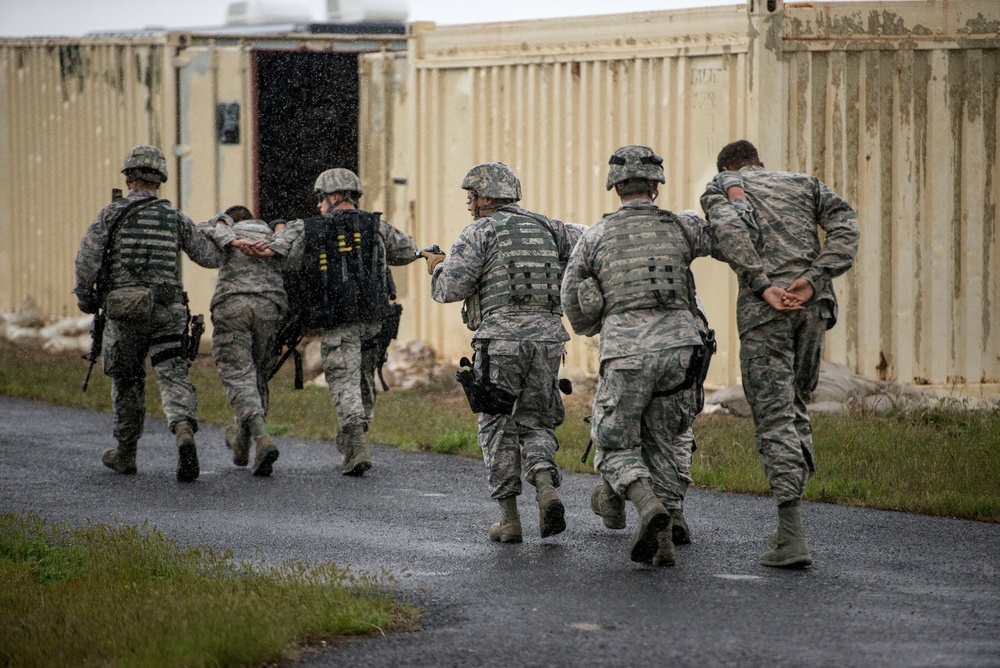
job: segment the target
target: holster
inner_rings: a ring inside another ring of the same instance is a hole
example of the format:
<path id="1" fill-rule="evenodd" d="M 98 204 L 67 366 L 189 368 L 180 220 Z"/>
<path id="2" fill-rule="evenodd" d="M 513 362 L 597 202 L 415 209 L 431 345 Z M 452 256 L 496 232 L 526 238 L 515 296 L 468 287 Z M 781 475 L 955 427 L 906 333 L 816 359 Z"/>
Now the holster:
<path id="1" fill-rule="evenodd" d="M 461 384 L 473 413 L 484 413 L 490 415 L 512 415 L 517 400 L 516 396 L 490 383 L 489 378 L 489 364 L 488 343 L 485 343 L 479 351 L 483 356 L 478 377 L 474 363 L 464 356 L 459 363 L 461 368 L 456 374 L 456 380 Z"/>

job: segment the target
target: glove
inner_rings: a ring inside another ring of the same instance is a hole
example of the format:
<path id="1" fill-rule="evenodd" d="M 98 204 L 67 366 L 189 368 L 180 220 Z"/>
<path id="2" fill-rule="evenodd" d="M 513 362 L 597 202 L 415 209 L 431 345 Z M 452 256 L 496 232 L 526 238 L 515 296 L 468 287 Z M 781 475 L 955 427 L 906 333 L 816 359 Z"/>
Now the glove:
<path id="1" fill-rule="evenodd" d="M 428 274 L 433 276 L 435 268 L 446 258 L 446 254 L 440 254 L 425 252 L 421 254 L 425 258 Z"/>
<path id="2" fill-rule="evenodd" d="M 100 307 L 100 301 L 97 294 L 91 291 L 87 291 L 85 292 L 77 293 L 77 299 L 78 307 L 83 313 L 90 314 L 96 314 Z"/>

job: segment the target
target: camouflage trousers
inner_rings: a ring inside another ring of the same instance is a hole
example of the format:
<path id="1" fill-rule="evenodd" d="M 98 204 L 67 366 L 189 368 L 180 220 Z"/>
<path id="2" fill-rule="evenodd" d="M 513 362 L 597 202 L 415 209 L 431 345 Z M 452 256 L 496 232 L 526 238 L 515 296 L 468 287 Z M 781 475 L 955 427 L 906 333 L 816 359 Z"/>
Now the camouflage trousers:
<path id="1" fill-rule="evenodd" d="M 755 426 L 755 441 L 773 496 L 778 504 L 800 498 L 808 480 L 814 470 L 812 451 L 812 430 L 806 406 L 818 381 L 824 334 L 827 328 L 827 321 L 817 306 L 813 305 L 802 311 L 791 312 L 743 333 L 741 339 L 740 360 L 744 391 L 750 406 Z"/>
<path id="2" fill-rule="evenodd" d="M 376 372 L 381 351 L 374 348 L 362 348 L 361 357 L 361 394 L 365 424 L 370 425 L 373 421 L 377 387 Z"/>
<path id="3" fill-rule="evenodd" d="M 212 340 L 212 354 L 228 400 L 238 425 L 243 426 L 256 416 L 267 418 L 269 404 L 269 392 L 266 374 L 269 367 L 275 360 L 274 349 L 284 310 L 270 299 L 246 296 L 232 296 L 218 303 L 212 310 L 213 335 Z"/>
<path id="4" fill-rule="evenodd" d="M 323 330 L 321 341 L 321 353 L 324 375 L 329 387 L 329 392 L 338 416 L 338 424 L 341 429 L 348 428 L 356 424 L 362 424 L 366 430 L 368 425 L 362 391 L 362 361 L 361 342 L 376 335 L 380 329 L 380 323 L 375 323 L 350 323 Z"/>
<path id="5" fill-rule="evenodd" d="M 196 429 L 197 401 L 195 388 L 188 378 L 189 363 L 181 351 L 182 336 L 187 326 L 187 309 L 182 303 L 167 305 L 155 304 L 151 316 L 144 320 L 107 320 L 102 347 L 103 371 L 112 379 L 112 397 L 114 409 L 114 436 L 120 442 L 137 442 L 143 433 L 146 408 L 145 398 L 146 356 L 150 357 L 164 412 L 171 430 L 179 421 L 190 421 Z"/>
<path id="6" fill-rule="evenodd" d="M 482 450 L 491 498 L 496 499 L 519 495 L 522 490 L 522 459 L 525 478 L 532 485 L 538 472 L 550 470 L 556 487 L 560 485 L 561 479 L 555 460 L 558 443 L 554 430 L 564 421 L 564 409 L 558 387 L 558 373 L 565 346 L 560 342 L 545 342 L 490 340 L 488 344 L 489 364 L 485 370 L 486 357 L 481 353 L 485 341 L 478 340 L 473 343 L 476 350 L 474 372 L 477 378 L 482 378 L 485 371 L 493 384 L 517 397 L 513 415 L 493 415 L 481 413 L 478 422 L 478 441 Z"/>
<path id="7" fill-rule="evenodd" d="M 650 478 L 654 492 L 668 509 L 681 509 L 689 483 L 693 443 L 693 434 L 688 438 L 690 426 L 694 418 L 695 389 L 687 389 L 665 396 L 656 395 L 670 390 L 682 383 L 693 352 L 693 347 L 687 346 L 605 360 L 602 364 L 591 418 L 591 437 L 596 447 L 595 466 L 619 495 L 624 496 L 629 485 L 642 478 Z"/>

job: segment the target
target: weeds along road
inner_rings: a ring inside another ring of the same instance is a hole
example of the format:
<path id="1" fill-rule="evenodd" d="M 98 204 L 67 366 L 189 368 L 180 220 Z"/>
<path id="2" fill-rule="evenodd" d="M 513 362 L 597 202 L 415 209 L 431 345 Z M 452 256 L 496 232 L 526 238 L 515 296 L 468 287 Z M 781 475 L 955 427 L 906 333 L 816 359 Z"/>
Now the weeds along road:
<path id="1" fill-rule="evenodd" d="M 119 476 L 102 466 L 99 454 L 112 445 L 112 416 L 0 397 L 0 511 L 34 510 L 49 521 L 150 523 L 185 544 L 233 549 L 237 557 L 274 562 L 299 558 L 396 574 L 399 597 L 425 609 L 422 632 L 345 641 L 302 664 L 308 666 L 773 666 L 1000 666 L 1000 525 L 807 503 L 802 510 L 815 565 L 808 571 L 773 570 L 756 565 L 775 518 L 771 499 L 691 489 L 686 510 L 695 542 L 677 549 L 677 567 L 664 569 L 630 563 L 626 551 L 636 515 L 631 507 L 627 531 L 608 531 L 588 507 L 594 476 L 567 475 L 560 493 L 567 508 L 567 532 L 542 541 L 531 487 L 520 500 L 526 542 L 502 546 L 486 540 L 486 528 L 495 520 L 496 504 L 488 499 L 482 463 L 445 455 L 403 453 L 387 447 L 373 447 L 374 469 L 360 480 L 339 475 L 340 457 L 329 443 L 279 438 L 280 455 L 271 478 L 257 479 L 232 465 L 219 428 L 205 427 L 197 434 L 202 475 L 195 484 L 175 482 L 175 448 L 163 420 L 148 420 L 139 448 L 137 476 Z"/>

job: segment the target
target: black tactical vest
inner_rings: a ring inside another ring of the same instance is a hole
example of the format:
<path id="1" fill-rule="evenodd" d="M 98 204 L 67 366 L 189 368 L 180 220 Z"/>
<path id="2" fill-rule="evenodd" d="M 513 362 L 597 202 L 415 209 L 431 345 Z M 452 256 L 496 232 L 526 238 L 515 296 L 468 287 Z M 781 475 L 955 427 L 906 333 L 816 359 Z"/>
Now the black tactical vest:
<path id="1" fill-rule="evenodd" d="M 380 214 L 350 209 L 339 209 L 321 217 L 304 220 L 304 255 L 303 266 L 287 287 L 291 306 L 301 312 L 304 326 L 309 329 L 327 328 L 342 324 L 358 322 L 380 322 L 389 313 L 389 302 L 384 242 L 379 231 Z"/>

